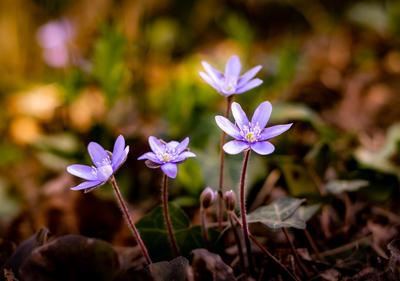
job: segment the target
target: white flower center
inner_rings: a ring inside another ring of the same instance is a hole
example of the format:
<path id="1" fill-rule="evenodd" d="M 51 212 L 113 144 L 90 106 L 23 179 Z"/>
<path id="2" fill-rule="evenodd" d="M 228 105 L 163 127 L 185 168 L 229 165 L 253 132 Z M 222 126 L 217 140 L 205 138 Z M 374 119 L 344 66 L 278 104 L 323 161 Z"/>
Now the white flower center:
<path id="1" fill-rule="evenodd" d="M 227 93 L 231 93 L 235 91 L 236 89 L 237 83 L 237 79 L 234 77 L 225 77 L 224 85 L 223 86 L 223 90 Z"/>
<path id="2" fill-rule="evenodd" d="M 250 143 L 253 143 L 258 141 L 262 130 L 260 128 L 257 122 L 256 124 L 249 123 L 248 125 L 243 126 L 243 127 L 240 131 L 241 136 L 245 139 L 244 140 Z"/>
<path id="3" fill-rule="evenodd" d="M 163 162 L 167 162 L 171 161 L 173 157 L 168 153 L 164 152 L 162 155 L 162 160 Z"/>
<path id="4" fill-rule="evenodd" d="M 176 149 L 172 148 L 165 147 L 165 151 L 161 153 L 156 153 L 157 158 L 161 161 L 165 163 L 172 161 L 176 156 L 177 152 L 176 153 Z"/>
<path id="5" fill-rule="evenodd" d="M 111 165 L 109 164 L 99 167 L 91 167 L 93 168 L 92 173 L 94 173 L 96 176 L 98 180 L 102 181 L 106 181 L 113 173 L 113 169 Z"/>

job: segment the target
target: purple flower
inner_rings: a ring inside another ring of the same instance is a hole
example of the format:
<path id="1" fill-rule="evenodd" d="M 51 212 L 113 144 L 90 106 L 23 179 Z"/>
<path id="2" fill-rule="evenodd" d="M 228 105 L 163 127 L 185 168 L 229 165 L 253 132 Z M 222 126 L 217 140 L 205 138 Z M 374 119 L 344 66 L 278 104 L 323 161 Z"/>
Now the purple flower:
<path id="1" fill-rule="evenodd" d="M 71 165 L 67 167 L 67 171 L 71 174 L 85 180 L 85 181 L 76 186 L 71 188 L 73 190 L 80 190 L 84 189 L 86 193 L 101 185 L 105 184 L 110 178 L 126 160 L 129 150 L 129 146 L 125 146 L 125 141 L 122 135 L 120 135 L 115 142 L 112 154 L 104 149 L 102 146 L 95 142 L 90 142 L 88 146 L 88 152 L 95 166 L 91 166 L 78 164 Z"/>
<path id="2" fill-rule="evenodd" d="M 51 21 L 40 27 L 37 33 L 37 38 L 38 42 L 43 49 L 43 57 L 45 61 L 48 65 L 52 67 L 59 68 L 65 67 L 69 65 L 71 61 L 71 54 L 69 46 L 72 39 L 74 35 L 74 29 L 72 24 L 69 20 L 65 19 L 61 19 L 59 20 Z"/>
<path id="3" fill-rule="evenodd" d="M 216 69 L 206 62 L 202 60 L 202 64 L 206 72 L 199 72 L 201 78 L 215 89 L 221 94 L 226 97 L 235 94 L 240 94 L 254 88 L 258 86 L 263 82 L 257 78 L 253 79 L 254 76 L 259 72 L 262 67 L 259 65 L 251 69 L 241 76 L 240 77 L 241 65 L 240 60 L 237 55 L 232 55 L 229 59 L 225 67 L 225 73 L 222 73 Z"/>
<path id="4" fill-rule="evenodd" d="M 226 143 L 223 147 L 224 151 L 229 154 L 237 154 L 247 149 L 251 149 L 257 153 L 263 155 L 271 154 L 275 148 L 268 140 L 285 132 L 292 126 L 292 123 L 288 124 L 274 126 L 266 128 L 265 127 L 270 117 L 272 110 L 272 105 L 267 101 L 260 104 L 255 111 L 250 122 L 239 104 L 235 102 L 232 103 L 231 108 L 233 116 L 235 120 L 235 125 L 226 118 L 222 116 L 216 116 L 215 119 L 218 126 L 226 133 L 236 139 Z"/>
<path id="5" fill-rule="evenodd" d="M 150 168 L 156 168 L 161 167 L 162 171 L 170 178 L 175 178 L 177 174 L 177 164 L 179 164 L 185 160 L 190 157 L 195 157 L 196 155 L 188 150 L 187 145 L 188 147 L 189 139 L 187 136 L 182 142 L 172 141 L 166 143 L 166 142 L 151 135 L 148 140 L 152 152 L 148 152 L 139 157 L 138 160 L 148 160 L 144 163 Z"/>

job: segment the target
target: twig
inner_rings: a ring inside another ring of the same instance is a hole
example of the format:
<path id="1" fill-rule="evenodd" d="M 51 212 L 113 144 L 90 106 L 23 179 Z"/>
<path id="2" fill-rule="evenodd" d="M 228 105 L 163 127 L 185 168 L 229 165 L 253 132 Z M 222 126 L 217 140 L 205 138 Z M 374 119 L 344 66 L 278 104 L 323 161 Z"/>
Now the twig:
<path id="1" fill-rule="evenodd" d="M 232 230 L 235 238 L 238 250 L 240 265 L 240 266 L 242 270 L 246 275 L 247 277 L 247 269 L 245 265 L 245 260 L 244 256 L 243 251 L 241 240 L 238 232 L 235 226 L 234 220 L 233 219 L 235 215 L 231 213 L 233 213 L 233 211 L 228 211 L 228 218 L 231 225 Z"/>
<path id="2" fill-rule="evenodd" d="M 306 237 L 308 241 L 316 256 L 319 260 L 323 260 L 323 257 L 321 256 L 317 246 L 308 230 L 305 227 L 304 232 Z"/>
<path id="3" fill-rule="evenodd" d="M 357 247 L 362 244 L 370 244 L 371 242 L 371 235 L 367 235 L 369 236 L 364 237 L 349 243 L 333 249 L 328 250 L 319 254 L 323 257 L 325 257 L 335 255 L 352 249 L 355 247 Z"/>
<path id="4" fill-rule="evenodd" d="M 225 154 L 223 148 L 224 142 L 225 144 L 226 132 L 222 131 L 220 139 L 220 160 L 219 177 L 218 198 L 217 216 L 218 226 L 219 229 L 222 230 L 223 214 L 223 194 L 224 172 L 224 162 Z M 228 118 L 230 111 L 230 107 L 232 100 L 233 96 L 228 96 L 226 99 L 226 108 L 224 116 L 226 118 Z"/>
<path id="5" fill-rule="evenodd" d="M 287 274 L 292 280 L 299 281 L 299 279 L 292 274 L 287 268 L 264 247 L 250 232 L 249 235 L 250 238 L 257 247 L 267 256 L 273 261 L 281 268 L 283 272 Z M 234 214 L 233 218 L 234 218 L 237 223 L 241 226 L 242 226 L 239 218 Z"/>
<path id="6" fill-rule="evenodd" d="M 291 240 L 287 231 L 286 228 L 282 228 L 282 230 L 289 244 L 290 244 L 291 250 L 298 265 L 302 273 L 306 276 L 308 276 L 308 274 L 307 269 L 306 269 L 301 261 L 301 260 L 294 245 L 292 240 Z"/>

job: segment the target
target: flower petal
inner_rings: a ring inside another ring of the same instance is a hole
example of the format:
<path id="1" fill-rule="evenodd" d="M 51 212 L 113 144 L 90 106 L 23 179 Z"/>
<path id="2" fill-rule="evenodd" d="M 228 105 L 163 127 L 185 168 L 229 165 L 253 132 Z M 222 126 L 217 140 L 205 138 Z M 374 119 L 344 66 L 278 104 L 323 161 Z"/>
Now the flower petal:
<path id="1" fill-rule="evenodd" d="M 117 139 L 114 145 L 112 156 L 112 166 L 114 171 L 116 171 L 125 161 L 129 152 L 129 146 L 125 147 L 125 141 L 122 135 L 120 135 Z"/>
<path id="2" fill-rule="evenodd" d="M 266 128 L 261 132 L 260 136 L 260 140 L 267 140 L 277 136 L 283 133 L 289 129 L 294 124 L 292 123 L 288 124 L 278 125 Z"/>
<path id="3" fill-rule="evenodd" d="M 160 141 L 160 140 L 153 136 L 150 136 L 148 139 L 149 144 L 152 151 L 157 154 L 158 153 L 162 154 L 164 152 L 165 148 L 165 144 Z"/>
<path id="4" fill-rule="evenodd" d="M 242 130 L 244 126 L 248 126 L 249 122 L 247 117 L 245 113 L 239 104 L 235 102 L 233 102 L 231 106 L 231 110 L 234 118 L 238 127 Z"/>
<path id="5" fill-rule="evenodd" d="M 240 139 L 241 137 L 240 133 L 237 127 L 231 122 L 226 118 L 222 116 L 217 116 L 216 115 L 215 120 L 219 128 L 229 135 L 237 139 Z"/>
<path id="6" fill-rule="evenodd" d="M 220 91 L 220 87 L 219 84 L 214 81 L 210 76 L 203 72 L 199 72 L 199 74 L 202 79 L 216 90 L 219 92 Z"/>
<path id="7" fill-rule="evenodd" d="M 220 85 L 223 78 L 223 74 L 219 71 L 213 67 L 208 63 L 204 61 L 202 61 L 202 64 L 206 72 L 209 76 L 214 82 L 216 85 Z"/>
<path id="8" fill-rule="evenodd" d="M 90 142 L 88 146 L 88 151 L 93 162 L 97 167 L 99 167 L 109 163 L 110 161 L 109 155 L 104 149 L 104 148 L 97 143 L 95 142 Z"/>
<path id="9" fill-rule="evenodd" d="M 163 162 L 159 160 L 155 154 L 155 153 L 152 152 L 148 152 L 144 154 L 139 157 L 138 160 L 149 160 L 156 163 L 160 164 L 164 163 Z"/>
<path id="10" fill-rule="evenodd" d="M 223 147 L 223 149 L 226 153 L 231 154 L 237 154 L 248 148 L 249 148 L 249 144 L 245 142 L 236 140 L 234 140 L 227 142 Z"/>
<path id="11" fill-rule="evenodd" d="M 242 87 L 248 82 L 261 70 L 262 66 L 260 65 L 254 67 L 248 71 L 240 77 L 238 82 L 237 87 L 240 88 Z"/>
<path id="12" fill-rule="evenodd" d="M 120 158 L 116 160 L 112 159 L 114 160 L 112 165 L 113 169 L 114 172 L 118 170 L 122 164 L 126 161 L 128 153 L 129 153 L 129 146 L 127 146 L 124 151 Z"/>
<path id="13" fill-rule="evenodd" d="M 153 169 L 158 168 L 160 167 L 160 163 L 156 163 L 150 160 L 146 160 L 145 163 L 145 165 L 149 168 Z"/>
<path id="14" fill-rule="evenodd" d="M 175 178 L 177 174 L 177 165 L 174 163 L 168 162 L 170 163 L 166 163 L 161 166 L 162 171 L 169 177 L 171 178 Z"/>
<path id="15" fill-rule="evenodd" d="M 71 188 L 69 189 L 74 190 L 79 190 L 93 188 L 101 185 L 105 183 L 106 182 L 95 180 L 97 181 L 87 181 L 83 182 L 78 185 Z"/>
<path id="16" fill-rule="evenodd" d="M 261 79 L 255 78 L 242 86 L 237 88 L 236 93 L 239 94 L 240 94 L 247 91 L 252 89 L 262 84 L 264 82 Z"/>
<path id="17" fill-rule="evenodd" d="M 262 142 L 257 142 L 250 145 L 251 149 L 257 153 L 261 155 L 265 155 L 270 154 L 275 150 L 275 148 L 270 142 L 266 141 L 260 141 Z"/>
<path id="18" fill-rule="evenodd" d="M 107 181 L 111 176 L 114 172 L 112 166 L 110 165 L 103 165 L 105 166 L 98 167 L 97 170 L 97 180 L 103 181 Z"/>
<path id="19" fill-rule="evenodd" d="M 92 167 L 85 165 L 78 164 L 74 164 L 67 167 L 67 172 L 73 175 L 81 178 L 87 180 L 96 180 L 97 178 L 96 173 L 94 173 L 94 171 Z"/>
<path id="20" fill-rule="evenodd" d="M 251 123 L 253 124 L 253 125 L 258 123 L 258 125 L 260 128 L 261 129 L 265 128 L 266 125 L 270 117 L 272 110 L 272 106 L 270 102 L 266 101 L 262 103 L 256 108 L 256 109 L 252 117 Z"/>
<path id="21" fill-rule="evenodd" d="M 121 135 L 119 135 L 114 144 L 114 146 L 113 150 L 112 155 L 118 158 L 120 157 L 125 148 L 125 141 L 123 136 Z"/>
<path id="22" fill-rule="evenodd" d="M 170 162 L 175 163 L 179 163 L 183 161 L 187 158 L 192 157 L 196 157 L 196 156 L 193 152 L 187 151 L 185 151 L 183 152 L 176 157 Z"/>
<path id="23" fill-rule="evenodd" d="M 184 151 L 187 147 L 189 143 L 189 137 L 187 137 L 181 141 L 178 145 L 177 147 L 176 145 L 176 151 L 178 154 Z"/>
<path id="24" fill-rule="evenodd" d="M 168 149 L 176 149 L 177 147 L 180 143 L 177 141 L 171 141 L 167 143 L 166 146 Z"/>
<path id="25" fill-rule="evenodd" d="M 235 77 L 237 80 L 239 77 L 241 69 L 241 65 L 239 57 L 236 55 L 232 55 L 234 56 L 231 56 L 226 64 L 225 69 L 225 78 Z"/>

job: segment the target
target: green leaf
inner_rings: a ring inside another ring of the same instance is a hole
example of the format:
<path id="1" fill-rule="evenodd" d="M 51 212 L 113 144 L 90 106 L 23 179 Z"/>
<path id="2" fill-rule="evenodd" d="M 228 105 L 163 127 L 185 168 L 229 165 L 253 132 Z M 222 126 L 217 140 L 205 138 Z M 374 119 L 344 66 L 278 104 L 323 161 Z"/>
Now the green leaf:
<path id="1" fill-rule="evenodd" d="M 348 8 L 347 16 L 349 20 L 364 27 L 369 28 L 380 33 L 386 33 L 388 28 L 389 23 L 388 14 L 388 8 L 383 4 L 366 1 L 367 3 L 363 2 L 355 3 L 349 10 Z"/>
<path id="2" fill-rule="evenodd" d="M 389 128 L 385 138 L 385 142 L 380 150 L 373 150 L 366 147 L 361 146 L 355 150 L 355 158 L 364 166 L 370 168 L 375 169 L 379 171 L 393 174 L 400 178 L 400 168 L 397 162 L 395 160 L 400 150 L 399 146 L 400 140 L 400 123 L 398 123 L 393 125 Z"/>
<path id="3" fill-rule="evenodd" d="M 34 146 L 39 149 L 45 151 L 51 151 L 58 152 L 66 154 L 67 153 L 71 154 L 78 150 L 79 146 L 78 140 L 76 136 L 70 133 L 59 133 L 61 134 L 56 134 L 43 136 L 39 138 L 39 140 L 34 143 Z"/>
<path id="4" fill-rule="evenodd" d="M 170 248 L 168 236 L 164 222 L 162 206 L 160 206 L 142 218 L 136 225 L 147 248 L 153 261 L 157 261 L 170 260 L 174 257 Z M 175 235 L 181 255 L 185 256 L 189 256 L 189 254 L 193 249 L 205 247 L 200 226 L 191 226 L 189 220 L 184 211 L 175 205 L 170 203 L 169 208 L 170 215 L 172 222 Z M 210 241 L 216 241 L 218 236 L 218 232 L 211 230 L 209 231 Z"/>
<path id="5" fill-rule="evenodd" d="M 313 204 L 315 205 L 305 206 L 301 206 L 297 209 L 296 214 L 300 219 L 306 222 L 314 216 L 319 210 L 321 206 L 320 204 Z"/>
<path id="6" fill-rule="evenodd" d="M 107 102 L 112 105 L 116 99 L 116 95 L 120 93 L 125 85 L 126 86 L 129 79 L 129 71 L 127 66 L 125 57 L 126 53 L 126 38 L 118 31 L 114 28 L 108 27 L 104 27 L 101 36 L 95 44 L 94 48 L 93 67 L 93 75 L 106 95 Z"/>
<path id="7" fill-rule="evenodd" d="M 296 197 L 301 196 L 305 194 L 314 194 L 318 193 L 318 189 L 312 179 L 309 175 L 304 166 L 295 163 L 291 158 L 287 158 L 281 157 L 281 161 L 280 161 L 279 165 L 282 170 L 285 180 L 286 181 L 291 195 Z"/>
<path id="8" fill-rule="evenodd" d="M 296 215 L 296 211 L 305 200 L 306 199 L 300 199 L 288 197 L 284 197 L 278 199 L 269 205 L 260 207 L 248 215 L 248 222 L 251 223 L 259 222 L 274 230 L 281 228 L 292 227 L 303 229 L 305 228 L 305 222 L 298 214 Z"/>
<path id="9" fill-rule="evenodd" d="M 326 190 L 330 193 L 335 194 L 340 194 L 344 192 L 353 192 L 358 190 L 369 185 L 369 182 L 365 180 L 334 180 L 329 182 L 328 182 L 326 186 Z"/>
<path id="10" fill-rule="evenodd" d="M 300 121 L 307 122 L 311 124 L 314 128 L 321 136 L 323 140 L 331 141 L 335 139 L 336 135 L 334 131 L 322 120 L 318 113 L 314 111 L 310 108 L 302 104 L 290 103 L 279 103 L 274 105 L 274 109 L 271 116 L 271 122 L 276 123 L 280 123 L 288 121 L 286 120 Z"/>

